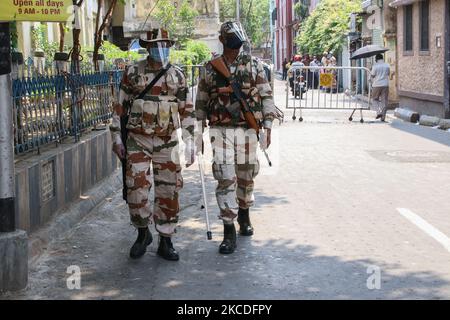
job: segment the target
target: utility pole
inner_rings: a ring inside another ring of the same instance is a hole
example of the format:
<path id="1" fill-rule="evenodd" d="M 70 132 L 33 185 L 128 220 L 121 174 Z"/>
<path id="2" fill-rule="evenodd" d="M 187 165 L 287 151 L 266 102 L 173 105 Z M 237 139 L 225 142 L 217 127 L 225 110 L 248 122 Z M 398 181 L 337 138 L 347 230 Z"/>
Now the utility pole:
<path id="1" fill-rule="evenodd" d="M 13 112 L 12 93 L 11 70 L 11 47 L 10 22 L 0 22 L 0 29 L 0 129 L 0 234 L 0 281 L 0 292 L 14 290 L 19 290 L 26 287 L 28 276 L 28 241 L 25 231 L 16 230 L 15 215 L 15 185 L 13 135 Z"/>
<path id="2" fill-rule="evenodd" d="M 15 230 L 14 199 L 14 174 L 13 143 L 12 103 L 11 82 L 11 60 L 10 29 L 9 22 L 0 23 L 0 115 L 1 113 L 0 122 L 0 150 L 0 232 L 11 232 Z"/>

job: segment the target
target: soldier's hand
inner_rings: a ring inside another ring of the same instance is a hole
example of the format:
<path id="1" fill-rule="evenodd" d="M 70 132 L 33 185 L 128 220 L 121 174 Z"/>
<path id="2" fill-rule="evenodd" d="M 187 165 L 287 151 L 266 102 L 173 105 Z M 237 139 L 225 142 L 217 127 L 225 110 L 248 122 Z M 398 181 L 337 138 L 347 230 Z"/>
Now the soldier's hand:
<path id="1" fill-rule="evenodd" d="M 114 143 L 113 146 L 113 151 L 121 160 L 125 159 L 126 155 L 126 153 L 124 145 L 121 143 Z"/>
<path id="2" fill-rule="evenodd" d="M 114 102 L 113 105 L 113 109 L 117 116 L 118 115 L 119 117 L 123 116 L 123 112 L 124 113 L 122 104 L 117 102 Z"/>

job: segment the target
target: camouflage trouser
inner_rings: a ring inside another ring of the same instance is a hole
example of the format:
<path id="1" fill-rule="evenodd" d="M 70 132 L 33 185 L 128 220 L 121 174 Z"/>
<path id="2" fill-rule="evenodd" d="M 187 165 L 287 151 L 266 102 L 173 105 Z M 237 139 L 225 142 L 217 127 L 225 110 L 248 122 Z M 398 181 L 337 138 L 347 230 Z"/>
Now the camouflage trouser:
<path id="1" fill-rule="evenodd" d="M 156 229 L 161 235 L 170 236 L 175 232 L 175 228 L 178 221 L 179 205 L 178 193 L 181 188 L 183 183 L 178 152 L 178 140 L 176 135 L 169 137 L 146 136 L 137 134 L 130 133 L 127 142 L 127 168 L 126 173 L 127 177 L 126 182 L 128 189 L 128 202 L 131 219 L 132 224 L 136 227 L 145 227 L 151 224 L 151 218 L 153 217 Z M 148 199 L 149 191 L 152 184 L 150 174 L 150 167 L 152 162 L 153 164 L 153 175 L 155 187 L 155 192 L 154 211 L 152 212 Z"/>
<path id="2" fill-rule="evenodd" d="M 258 145 L 256 135 L 252 131 L 241 128 L 234 128 L 214 127 L 210 129 L 210 134 L 213 151 L 213 155 L 214 161 L 212 166 L 214 178 L 219 182 L 216 189 L 216 196 L 220 212 L 219 218 L 226 223 L 231 223 L 237 216 L 237 212 L 239 208 L 246 209 L 254 205 L 254 197 L 253 193 L 254 185 L 254 179 L 257 175 L 259 171 L 259 162 L 256 156 L 256 152 Z"/>

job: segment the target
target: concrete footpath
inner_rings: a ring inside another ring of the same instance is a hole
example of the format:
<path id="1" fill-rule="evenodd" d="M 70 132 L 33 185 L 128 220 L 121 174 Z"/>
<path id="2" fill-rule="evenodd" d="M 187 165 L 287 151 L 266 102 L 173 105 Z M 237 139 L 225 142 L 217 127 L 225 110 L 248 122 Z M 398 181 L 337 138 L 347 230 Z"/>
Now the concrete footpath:
<path id="1" fill-rule="evenodd" d="M 366 123 L 348 123 L 348 111 L 304 111 L 305 122 L 292 121 L 288 110 L 285 124 L 274 128 L 274 144 L 270 151 L 274 167 L 269 169 L 261 156 L 263 168 L 256 182 L 256 205 L 251 211 L 256 234 L 251 238 L 238 237 L 238 248 L 232 256 L 222 256 L 218 252 L 222 229 L 214 196 L 215 185 L 209 166 L 207 172 L 208 199 L 213 230 L 213 241 L 206 241 L 204 213 L 201 209 L 201 190 L 197 165 L 184 171 L 185 187 L 181 193 L 182 212 L 180 225 L 173 241 L 182 258 L 179 262 L 167 262 L 156 256 L 157 241 L 150 246 L 148 252 L 140 261 L 128 259 L 128 251 L 137 234 L 130 225 L 126 206 L 119 191 L 99 205 L 67 235 L 51 244 L 44 255 L 31 266 L 29 289 L 2 298 L 12 299 L 318 299 L 450 299 L 450 201 L 450 133 L 394 120 L 384 123 L 373 121 L 374 112 L 365 112 Z M 71 289 L 68 269 L 81 271 L 80 289 Z M 282 106 L 282 93 L 277 92 L 277 100 Z"/>

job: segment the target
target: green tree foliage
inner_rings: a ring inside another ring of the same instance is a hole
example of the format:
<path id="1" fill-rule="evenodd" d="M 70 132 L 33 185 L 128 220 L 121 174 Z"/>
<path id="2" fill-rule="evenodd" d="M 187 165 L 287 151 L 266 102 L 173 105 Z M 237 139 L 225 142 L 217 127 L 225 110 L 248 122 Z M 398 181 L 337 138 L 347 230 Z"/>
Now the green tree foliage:
<path id="1" fill-rule="evenodd" d="M 104 41 L 101 48 L 100 47 L 99 52 L 105 56 L 105 66 L 107 70 L 113 67 L 115 60 L 121 58 L 130 63 L 133 63 L 143 58 L 138 52 L 132 51 L 123 51 L 118 47 L 112 43 L 108 41 Z M 80 54 L 80 70 L 88 72 L 92 71 L 93 47 L 82 47 Z"/>
<path id="2" fill-rule="evenodd" d="M 207 45 L 199 41 L 192 40 L 195 28 L 195 19 L 199 14 L 192 6 L 191 2 L 187 0 L 183 0 L 181 4 L 175 5 L 175 2 L 171 0 L 159 0 L 152 15 L 153 19 L 159 22 L 162 27 L 168 30 L 171 35 L 178 40 L 177 48 L 172 48 L 170 56 L 170 61 L 175 64 L 182 65 L 197 65 L 206 62 L 211 56 L 210 50 Z"/>
<path id="3" fill-rule="evenodd" d="M 118 47 L 112 43 L 108 41 L 104 41 L 102 46 L 100 49 L 100 53 L 104 54 L 105 58 L 105 62 L 108 64 L 113 64 L 114 60 L 120 58 L 122 58 L 126 60 L 135 61 L 139 60 L 142 57 L 137 52 L 133 51 L 123 51 Z"/>
<path id="4" fill-rule="evenodd" d="M 187 40 L 185 47 L 188 52 L 192 52 L 195 56 L 195 59 L 193 60 L 194 64 L 201 64 L 208 61 L 211 57 L 211 53 L 209 48 L 205 43 L 198 41 L 193 40 L 189 40 L 188 42 Z"/>
<path id="5" fill-rule="evenodd" d="M 14 21 L 10 23 L 10 27 L 11 43 L 11 47 L 13 51 L 18 51 L 18 36 L 17 27 L 17 23 L 18 22 Z"/>
<path id="6" fill-rule="evenodd" d="M 240 20 L 254 48 L 259 47 L 269 40 L 270 32 L 270 23 L 269 0 L 241 0 L 240 11 Z M 220 12 L 220 20 L 223 22 L 236 19 L 236 0 L 219 0 Z"/>
<path id="7" fill-rule="evenodd" d="M 33 26 L 31 30 L 31 34 L 32 46 L 34 51 L 43 51 L 45 56 L 45 63 L 46 67 L 51 67 L 53 62 L 54 54 L 59 51 L 59 46 L 57 42 L 49 42 L 48 37 L 47 24 L 41 23 L 35 27 Z"/>
<path id="8" fill-rule="evenodd" d="M 305 4 L 304 1 L 300 1 L 294 5 L 294 10 L 296 18 L 302 21 L 307 18 L 308 14 L 309 14 L 308 5 Z"/>
<path id="9" fill-rule="evenodd" d="M 185 0 L 179 9 L 178 14 L 178 27 L 176 32 L 179 36 L 178 35 L 180 42 L 185 42 L 187 39 L 192 38 L 195 28 L 195 19 L 198 15 L 198 12 L 192 8 L 190 3 L 186 0 Z"/>
<path id="10" fill-rule="evenodd" d="M 185 43 L 183 50 L 171 50 L 170 61 L 175 64 L 182 65 L 198 65 L 202 64 L 206 62 L 211 58 L 211 54 L 210 50 L 206 44 L 202 42 L 193 40 L 190 40 Z"/>
<path id="11" fill-rule="evenodd" d="M 348 32 L 350 18 L 350 14 L 361 10 L 361 1 L 355 0 L 323 0 L 305 21 L 301 27 L 300 35 L 297 37 L 296 41 L 301 51 L 319 54 L 325 51 L 330 51 L 339 52 L 342 46 L 345 42 L 345 37 Z"/>
<path id="12" fill-rule="evenodd" d="M 174 4 L 171 0 L 159 0 L 156 5 L 156 7 L 152 15 L 153 18 L 160 23 L 161 27 L 169 31 L 171 35 L 175 34 L 177 24 L 175 23 L 177 14 L 177 9 Z"/>
<path id="13" fill-rule="evenodd" d="M 188 39 L 192 37 L 195 27 L 195 19 L 198 15 L 198 12 L 192 8 L 190 2 L 187 0 L 182 1 L 181 5 L 175 5 L 176 2 L 169 0 L 159 0 L 156 5 L 155 9 L 151 16 L 160 23 L 161 27 L 165 28 L 172 35 L 177 38 L 180 42 L 184 42 Z"/>

